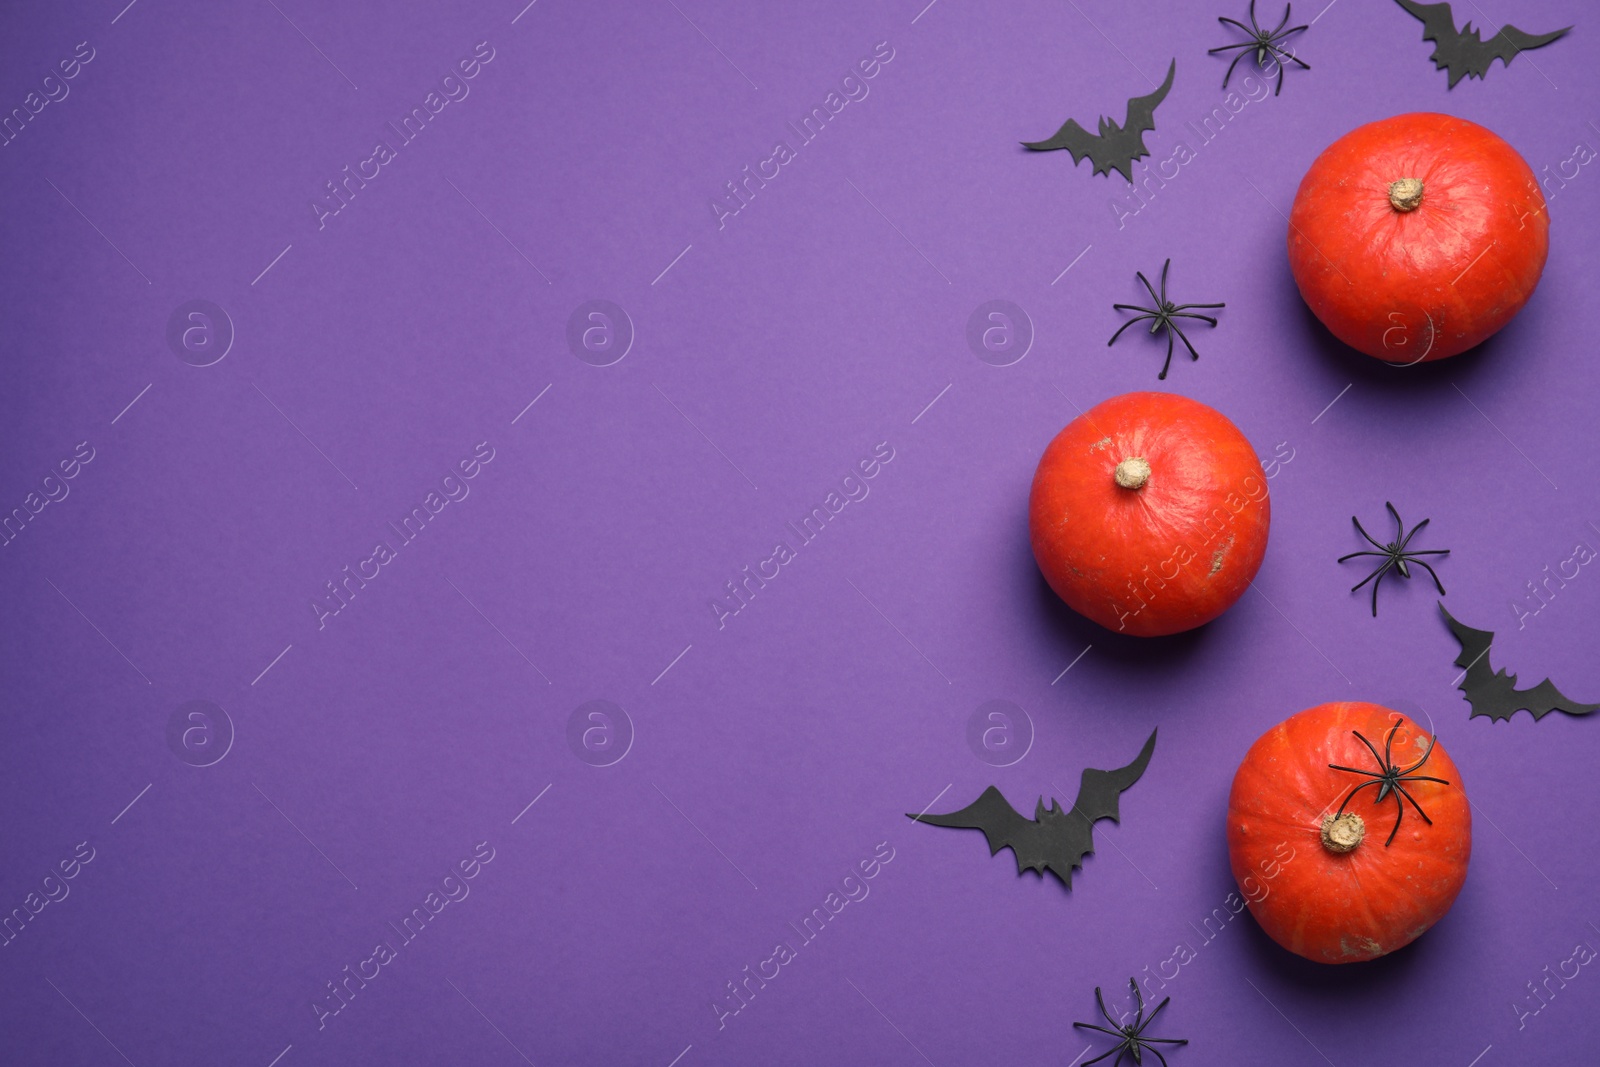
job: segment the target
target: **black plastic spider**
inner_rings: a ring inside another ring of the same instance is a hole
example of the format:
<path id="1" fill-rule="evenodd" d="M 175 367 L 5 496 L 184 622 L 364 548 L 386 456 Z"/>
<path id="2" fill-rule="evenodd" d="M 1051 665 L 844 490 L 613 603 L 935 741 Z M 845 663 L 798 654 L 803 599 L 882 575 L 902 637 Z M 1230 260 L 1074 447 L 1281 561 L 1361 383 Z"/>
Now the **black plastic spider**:
<path id="1" fill-rule="evenodd" d="M 1435 582 L 1440 594 L 1444 595 L 1445 591 L 1436 573 L 1430 565 L 1417 557 L 1430 554 L 1448 555 L 1450 550 L 1407 550 L 1410 540 L 1431 521 L 1426 518 L 1407 533 L 1392 503 L 1386 502 L 1386 507 L 1396 522 L 1397 532 L 1395 540 L 1387 544 L 1379 543 L 1366 532 L 1355 516 L 1352 520 L 1360 534 L 1379 551 L 1358 551 L 1338 558 L 1341 563 L 1358 556 L 1380 556 L 1386 559 L 1371 575 L 1350 589 L 1354 592 L 1370 581 L 1374 582 L 1372 590 L 1372 615 L 1377 616 L 1377 594 L 1381 579 L 1392 567 L 1401 578 L 1408 578 L 1412 575 L 1407 564 L 1413 563 L 1427 570 Z"/>
<path id="2" fill-rule="evenodd" d="M 1398 809 L 1396 821 L 1384 847 L 1391 843 L 1399 828 L 1405 810 L 1401 798 L 1409 802 L 1426 823 L 1432 825 L 1431 820 L 1402 784 L 1409 781 L 1425 781 L 1448 785 L 1448 781 L 1435 777 L 1413 774 L 1427 762 L 1437 737 L 1430 737 L 1428 747 L 1420 759 L 1410 767 L 1400 768 L 1391 763 L 1391 747 L 1393 738 L 1400 725 L 1398 718 L 1386 737 L 1385 748 L 1381 757 L 1373 745 L 1359 732 L 1351 731 L 1373 755 L 1382 772 L 1376 772 L 1330 764 L 1329 768 L 1366 776 L 1371 779 L 1354 787 L 1341 804 L 1336 815 L 1343 814 L 1345 807 L 1360 789 L 1375 785 L 1380 788 L 1375 803 L 1380 803 L 1393 792 Z"/>
<path id="3" fill-rule="evenodd" d="M 1122 325 L 1108 341 L 1108 348 L 1130 326 L 1145 319 L 1153 321 L 1149 331 L 1153 335 L 1164 327 L 1168 332 L 1168 349 L 1166 360 L 1158 378 L 1164 381 L 1169 370 L 1174 348 L 1173 334 L 1182 340 L 1194 360 L 1198 360 L 1198 353 L 1173 319 L 1179 317 L 1197 318 L 1215 326 L 1218 320 L 1214 317 L 1188 312 L 1189 308 L 1224 308 L 1224 303 L 1175 304 L 1166 298 L 1166 286 L 1170 257 L 1164 262 L 1159 295 L 1140 271 L 1135 273 L 1157 304 L 1155 308 L 1146 308 L 1134 305 L 1114 304 L 1114 309 L 1142 312 Z"/>
<path id="4" fill-rule="evenodd" d="M 1159 1060 L 1163 1067 L 1167 1067 L 1167 1061 L 1153 1043 L 1187 1045 L 1187 1039 L 1168 1039 L 1144 1037 L 1142 1033 L 1170 1001 L 1170 997 L 1164 998 L 1151 1013 L 1148 1019 L 1144 1017 L 1144 1006 L 1136 979 L 1130 979 L 1130 985 L 1136 998 L 1137 1012 L 1131 1024 L 1123 1026 L 1107 1011 L 1099 986 L 1095 988 L 1096 1001 L 1103 1016 L 1111 1028 L 1088 1023 L 1075 1022 L 1073 1027 L 1089 1029 L 1119 1038 L 1121 1042 L 1108 1052 L 1085 1062 L 1084 1067 L 1117 1054 L 1112 1067 L 1119 1067 L 1124 1055 L 1131 1053 L 1134 1065 L 1142 1064 L 1143 1051 L 1147 1050 Z"/>
<path id="5" fill-rule="evenodd" d="M 1251 41 L 1227 45 L 1208 50 L 1209 55 L 1236 49 L 1242 50 L 1233 60 L 1225 74 L 1223 87 L 1226 88 L 1234 68 L 1240 60 L 1254 49 L 1256 66 L 1264 72 L 1269 59 L 1281 57 L 1295 63 L 1308 71 L 1310 66 L 1277 44 L 1294 33 L 1309 29 L 1305 25 L 1284 29 L 1290 17 L 1291 5 L 1287 5 L 1284 18 L 1277 27 L 1270 31 L 1261 28 L 1256 22 L 1254 11 L 1255 0 L 1251 0 L 1249 15 L 1250 27 L 1227 17 L 1219 17 L 1219 23 L 1234 26 L 1252 36 Z M 1283 82 L 1284 66 L 1280 60 L 1278 67 L 1277 84 L 1274 95 L 1280 94 Z"/>

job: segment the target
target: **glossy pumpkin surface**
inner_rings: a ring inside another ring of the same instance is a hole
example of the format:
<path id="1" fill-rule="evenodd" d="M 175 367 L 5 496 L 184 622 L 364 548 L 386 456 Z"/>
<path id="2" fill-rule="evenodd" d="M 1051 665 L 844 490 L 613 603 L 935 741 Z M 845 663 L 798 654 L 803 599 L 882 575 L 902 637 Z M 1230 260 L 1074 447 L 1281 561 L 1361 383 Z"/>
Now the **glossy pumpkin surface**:
<path id="1" fill-rule="evenodd" d="M 1429 746 L 1429 733 L 1402 714 L 1372 703 L 1328 703 L 1303 711 L 1272 728 L 1252 746 L 1236 774 L 1229 799 L 1227 837 L 1231 868 L 1251 911 L 1266 933 L 1287 950 L 1320 963 L 1345 963 L 1374 959 L 1409 944 L 1445 916 L 1465 882 L 1471 850 L 1471 812 L 1459 771 L 1441 745 Z M 1346 852 L 1347 840 L 1328 843 L 1323 825 L 1357 785 L 1373 779 L 1329 768 L 1329 764 L 1378 771 L 1378 759 L 1351 731 L 1358 731 L 1402 769 L 1428 757 L 1414 773 L 1448 780 L 1448 785 L 1414 779 L 1403 783 L 1406 792 L 1433 822 L 1426 822 L 1406 798 L 1372 785 L 1358 790 L 1343 807 L 1360 819 L 1365 835 Z"/>
<path id="2" fill-rule="evenodd" d="M 1048 446 L 1035 472 L 1030 498 L 1030 536 L 1035 558 L 1048 584 L 1073 610 L 1114 631 L 1141 636 L 1165 635 L 1192 629 L 1216 618 L 1240 597 L 1260 567 L 1267 544 L 1270 508 L 1266 479 L 1253 447 L 1231 421 L 1210 407 L 1182 396 L 1138 391 L 1111 398 L 1073 420 Z"/>
<path id="3" fill-rule="evenodd" d="M 1303 298 L 1320 321 L 1340 340 L 1364 353 L 1390 362 L 1407 363 L 1445 359 L 1477 345 L 1507 324 L 1524 306 L 1537 285 L 1547 257 L 1549 216 L 1535 175 L 1515 149 L 1491 131 L 1469 121 L 1441 114 L 1415 112 L 1364 125 L 1338 139 L 1317 158 L 1298 187 L 1287 236 L 1290 266 Z M 1420 186 L 1395 188 L 1403 179 L 1414 179 Z"/>

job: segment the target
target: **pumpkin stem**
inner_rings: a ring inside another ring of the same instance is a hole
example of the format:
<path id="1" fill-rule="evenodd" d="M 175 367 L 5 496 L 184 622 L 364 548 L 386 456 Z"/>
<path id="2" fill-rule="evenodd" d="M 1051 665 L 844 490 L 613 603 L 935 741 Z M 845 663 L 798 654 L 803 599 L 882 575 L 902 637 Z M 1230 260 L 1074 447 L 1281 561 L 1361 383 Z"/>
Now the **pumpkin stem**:
<path id="1" fill-rule="evenodd" d="M 1417 178 L 1402 178 L 1391 183 L 1388 190 L 1388 197 L 1392 207 L 1398 212 L 1405 213 L 1415 210 L 1423 201 L 1424 183 Z"/>
<path id="2" fill-rule="evenodd" d="M 1117 485 L 1125 489 L 1138 490 L 1148 482 L 1151 472 L 1149 462 L 1144 457 L 1129 457 L 1118 463 L 1114 471 L 1114 477 Z"/>
<path id="3" fill-rule="evenodd" d="M 1365 832 L 1364 820 L 1357 814 L 1348 812 L 1337 814 L 1329 814 L 1324 817 L 1321 827 L 1321 842 L 1328 850 L 1337 853 L 1346 853 L 1355 849 L 1363 840 Z"/>

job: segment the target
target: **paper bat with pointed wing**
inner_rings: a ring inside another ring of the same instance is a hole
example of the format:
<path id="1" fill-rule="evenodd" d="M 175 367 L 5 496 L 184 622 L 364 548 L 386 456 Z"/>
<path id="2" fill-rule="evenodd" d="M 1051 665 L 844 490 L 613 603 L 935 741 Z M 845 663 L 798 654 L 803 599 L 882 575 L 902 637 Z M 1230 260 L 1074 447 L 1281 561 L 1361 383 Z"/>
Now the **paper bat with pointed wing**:
<path id="1" fill-rule="evenodd" d="M 1466 76 L 1483 79 L 1494 60 L 1499 59 L 1506 65 L 1521 51 L 1544 46 L 1565 35 L 1572 27 L 1537 35 L 1529 34 L 1507 23 L 1493 37 L 1484 42 L 1469 20 L 1457 31 L 1449 3 L 1420 4 L 1414 0 L 1395 0 L 1401 7 L 1424 24 L 1423 40 L 1434 40 L 1437 46 L 1431 57 L 1437 68 L 1448 71 L 1450 89 Z"/>
<path id="2" fill-rule="evenodd" d="M 1471 628 L 1455 620 L 1440 603 L 1440 609 L 1449 627 L 1462 648 L 1455 664 L 1466 669 L 1459 686 L 1472 708 L 1470 717 L 1486 716 L 1494 720 L 1508 720 L 1519 710 L 1528 710 L 1536 721 L 1552 711 L 1561 711 L 1570 715 L 1586 715 L 1600 709 L 1600 704 L 1584 704 L 1569 699 L 1547 678 L 1532 688 L 1521 690 L 1515 688 L 1516 675 L 1507 673 L 1504 669 L 1494 670 L 1488 658 L 1494 636 L 1492 632 Z"/>
<path id="3" fill-rule="evenodd" d="M 1039 798 L 1034 819 L 1026 819 L 1012 807 L 995 786 L 989 786 L 971 806 L 946 815 L 907 815 L 914 820 L 939 826 L 978 829 L 985 834 L 992 856 L 1005 847 L 1013 850 L 1019 873 L 1032 869 L 1042 877 L 1047 869 L 1070 888 L 1073 869 L 1081 866 L 1082 857 L 1093 852 L 1093 822 L 1106 818 L 1119 821 L 1119 797 L 1143 775 L 1152 755 L 1158 734 L 1154 730 L 1136 759 L 1127 766 L 1111 771 L 1088 768 L 1082 772 L 1079 791 L 1072 808 L 1064 812 L 1054 797 L 1048 809 Z"/>
<path id="4" fill-rule="evenodd" d="M 1131 165 L 1134 160 L 1150 154 L 1143 141 L 1143 134 L 1154 129 L 1154 111 L 1171 90 L 1175 73 L 1175 58 L 1161 86 L 1148 95 L 1129 100 L 1124 124 L 1120 126 L 1108 117 L 1100 117 L 1098 135 L 1091 134 L 1073 119 L 1068 119 L 1050 139 L 1034 142 L 1022 142 L 1023 146 L 1034 151 L 1065 149 L 1071 152 L 1075 165 L 1087 157 L 1091 159 L 1094 173 L 1109 174 L 1112 169 L 1118 170 L 1131 184 L 1132 180 Z"/>

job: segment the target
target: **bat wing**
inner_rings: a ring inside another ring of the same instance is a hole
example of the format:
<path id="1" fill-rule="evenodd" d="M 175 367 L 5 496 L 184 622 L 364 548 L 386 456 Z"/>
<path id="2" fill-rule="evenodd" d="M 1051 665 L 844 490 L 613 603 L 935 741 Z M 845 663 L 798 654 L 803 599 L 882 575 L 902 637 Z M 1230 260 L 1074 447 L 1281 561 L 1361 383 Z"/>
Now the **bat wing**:
<path id="1" fill-rule="evenodd" d="M 1485 46 L 1490 51 L 1493 58 L 1499 58 L 1507 65 L 1519 52 L 1544 46 L 1560 38 L 1570 31 L 1571 26 L 1545 34 L 1529 34 L 1507 23 Z"/>
<path id="2" fill-rule="evenodd" d="M 1156 744 L 1157 731 L 1153 731 L 1133 763 L 1114 770 L 1087 768 L 1081 774 L 1079 790 L 1071 810 L 1063 816 L 1057 807 L 1051 812 L 1041 811 L 1040 820 L 1049 833 L 1048 850 L 1042 857 L 1043 866 L 1053 872 L 1070 888 L 1072 870 L 1081 866 L 1083 857 L 1093 852 L 1093 825 L 1104 817 L 1120 822 L 1120 794 L 1137 782 L 1147 768 Z"/>
<path id="3" fill-rule="evenodd" d="M 1585 715 L 1600 709 L 1600 704 L 1583 704 L 1566 697 L 1548 678 L 1527 690 L 1516 689 L 1516 675 L 1494 669 L 1488 659 L 1494 633 L 1469 627 L 1454 619 L 1441 604 L 1440 609 L 1449 627 L 1461 646 L 1461 653 L 1454 662 L 1466 670 L 1460 686 L 1472 708 L 1471 717 L 1488 717 L 1492 720 L 1510 720 L 1517 711 L 1526 710 L 1537 720 L 1552 711 L 1560 711 L 1573 715 Z"/>
<path id="4" fill-rule="evenodd" d="M 1122 132 L 1137 137 L 1141 155 L 1145 154 L 1141 133 L 1154 130 L 1154 113 L 1159 104 L 1163 102 L 1172 87 L 1175 75 L 1175 58 L 1169 65 L 1169 70 L 1162 84 L 1148 95 L 1131 99 L 1128 103 L 1125 121 L 1122 127 Z"/>
<path id="5" fill-rule="evenodd" d="M 1100 141 L 1100 138 L 1086 130 L 1074 119 L 1068 119 L 1053 136 L 1043 141 L 1031 142 L 1022 142 L 1023 146 L 1033 151 L 1042 151 L 1066 149 L 1071 152 L 1075 164 L 1081 162 Z"/>
<path id="6" fill-rule="evenodd" d="M 1437 64 L 1442 70 L 1445 64 L 1438 59 L 1444 48 L 1462 36 L 1456 28 L 1450 4 L 1446 2 L 1438 3 L 1418 3 L 1413 0 L 1395 0 L 1401 7 L 1424 24 L 1423 40 L 1433 40 L 1441 46 L 1433 55 Z"/>
<path id="7" fill-rule="evenodd" d="M 1572 715 L 1586 715 L 1600 709 L 1600 704 L 1582 704 L 1567 697 L 1547 678 L 1533 688 L 1518 691 L 1514 687 L 1515 675 L 1505 677 L 1506 699 L 1503 705 L 1506 720 L 1517 710 L 1528 710 L 1537 720 L 1552 711 L 1560 711 Z"/>
<path id="8" fill-rule="evenodd" d="M 1418 4 L 1412 0 L 1395 0 L 1400 6 L 1423 23 L 1423 40 L 1436 42 L 1435 50 L 1430 57 L 1438 69 L 1447 71 L 1449 76 L 1448 88 L 1453 88 L 1462 77 L 1473 72 L 1476 65 L 1476 55 L 1483 47 L 1475 32 L 1463 33 L 1456 28 L 1449 3 Z M 1482 64 L 1485 71 L 1488 64 L 1486 59 Z"/>
<path id="9" fill-rule="evenodd" d="M 1156 745 L 1157 731 L 1153 730 L 1138 756 L 1127 766 L 1111 771 L 1089 768 L 1082 772 L 1079 791 L 1071 812 L 1082 817 L 1090 827 L 1098 819 L 1108 818 L 1120 822 L 1119 802 L 1121 794 L 1137 782 L 1147 767 Z"/>
<path id="10" fill-rule="evenodd" d="M 1133 161 L 1150 153 L 1143 140 L 1144 133 L 1154 129 L 1154 113 L 1156 108 L 1166 97 L 1172 86 L 1175 74 L 1175 58 L 1169 65 L 1169 70 L 1163 83 L 1155 90 L 1144 96 L 1131 99 L 1128 103 L 1124 124 L 1120 127 L 1110 124 L 1110 128 L 1100 139 L 1101 157 L 1095 160 L 1095 172 L 1108 174 L 1114 168 L 1131 184 L 1133 180 L 1131 170 Z"/>
<path id="11" fill-rule="evenodd" d="M 1042 852 L 1044 833 L 1039 822 L 1027 819 L 1014 809 L 995 786 L 988 786 L 974 803 L 958 811 L 941 815 L 908 815 L 912 820 L 939 826 L 982 830 L 987 840 L 992 856 L 1004 848 L 1011 848 L 1017 858 L 1019 873 L 1026 869 L 1039 869 L 1034 859 Z"/>
<path id="12" fill-rule="evenodd" d="M 1493 678 L 1494 672 L 1489 662 L 1488 655 L 1494 636 L 1492 632 L 1471 628 L 1457 621 L 1440 602 L 1439 607 L 1448 627 L 1461 646 L 1461 652 L 1453 663 L 1466 670 L 1460 687 L 1466 693 L 1481 688 Z"/>

